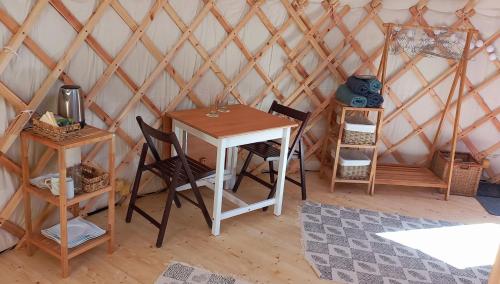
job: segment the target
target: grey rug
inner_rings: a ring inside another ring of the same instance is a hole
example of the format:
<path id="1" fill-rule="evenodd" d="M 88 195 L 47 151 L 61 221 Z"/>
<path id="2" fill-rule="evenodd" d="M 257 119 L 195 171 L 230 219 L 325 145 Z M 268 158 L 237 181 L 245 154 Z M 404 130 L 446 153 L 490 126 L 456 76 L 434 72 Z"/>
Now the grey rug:
<path id="1" fill-rule="evenodd" d="M 155 282 L 155 284 L 193 284 L 197 283 L 210 284 L 246 284 L 246 282 L 237 279 L 230 276 L 225 276 L 215 273 L 210 272 L 201 268 L 193 267 L 187 264 L 178 262 L 171 262 L 167 268 L 159 277 Z"/>
<path id="2" fill-rule="evenodd" d="M 487 279 L 492 266 L 485 266 L 463 269 L 458 269 L 444 262 L 425 254 L 420 251 L 378 236 L 377 233 L 440 227 L 459 225 L 454 223 L 416 218 L 361 209 L 354 209 L 310 202 L 304 202 L 301 209 L 301 220 L 304 246 L 306 258 L 321 278 L 341 283 L 379 284 L 399 284 L 406 283 L 417 284 L 424 283 L 447 284 L 464 284 L 487 283 Z"/>

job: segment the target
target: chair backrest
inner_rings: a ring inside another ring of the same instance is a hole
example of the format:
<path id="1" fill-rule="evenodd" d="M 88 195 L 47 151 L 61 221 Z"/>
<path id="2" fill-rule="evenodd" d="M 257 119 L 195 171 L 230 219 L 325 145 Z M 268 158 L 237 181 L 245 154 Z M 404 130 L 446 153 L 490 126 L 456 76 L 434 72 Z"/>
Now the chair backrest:
<path id="1" fill-rule="evenodd" d="M 147 144 L 153 155 L 156 161 L 160 161 L 161 158 L 157 149 L 153 141 L 153 138 L 159 141 L 173 145 L 179 157 L 184 161 L 185 159 L 184 153 L 176 136 L 174 132 L 166 133 L 168 132 L 163 132 L 152 127 L 145 122 L 144 121 L 141 116 L 137 116 L 136 119 L 143 134 Z"/>
<path id="2" fill-rule="evenodd" d="M 311 115 L 311 112 L 304 112 L 285 106 L 280 104 L 274 100 L 269 110 L 269 114 L 277 113 L 294 119 L 300 122 L 300 124 L 296 135 L 293 141 L 290 145 L 290 150 L 288 154 L 288 160 L 292 156 L 296 146 L 301 143 L 301 139 Z"/>

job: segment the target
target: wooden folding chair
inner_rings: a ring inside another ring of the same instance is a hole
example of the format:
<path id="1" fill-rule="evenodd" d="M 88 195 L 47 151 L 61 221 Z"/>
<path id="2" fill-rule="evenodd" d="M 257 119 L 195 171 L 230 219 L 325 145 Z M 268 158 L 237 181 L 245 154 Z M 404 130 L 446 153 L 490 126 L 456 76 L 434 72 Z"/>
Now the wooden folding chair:
<path id="1" fill-rule="evenodd" d="M 185 155 L 175 134 L 162 132 L 153 128 L 144 122 L 140 116 L 136 118 L 146 141 L 143 145 L 129 204 L 126 219 L 127 224 L 131 221 L 132 215 L 134 210 L 144 217 L 154 225 L 159 228 L 159 232 L 156 243 L 156 247 L 161 247 L 163 242 L 172 202 L 174 202 L 179 209 L 181 205 L 178 195 L 182 197 L 199 208 L 202 212 L 207 224 L 211 228 L 212 222 L 196 183 L 197 180 L 213 174 L 213 170 L 191 158 Z M 150 171 L 164 180 L 167 184 L 168 194 L 161 222 L 159 222 L 135 205 L 138 193 L 141 176 L 144 171 Z M 177 155 L 173 157 L 165 159 L 161 159 L 154 143 L 153 139 L 173 145 Z M 189 183 L 196 198 L 196 202 L 181 193 L 177 192 L 176 188 Z M 155 160 L 156 161 L 146 165 L 146 160 L 148 149 L 150 150 Z"/>
<path id="2" fill-rule="evenodd" d="M 279 143 L 275 141 L 271 140 L 270 141 L 247 144 L 239 147 L 247 150 L 249 153 L 244 163 L 241 171 L 237 179 L 233 188 L 233 192 L 237 191 L 244 176 L 247 176 L 267 187 L 271 190 L 267 198 L 272 198 L 275 193 L 275 184 L 276 182 L 274 177 L 277 172 L 273 166 L 273 161 L 279 160 L 280 154 Z M 300 164 L 300 182 L 287 176 L 285 178 L 289 181 L 301 187 L 302 200 L 306 200 L 306 182 L 304 162 L 304 150 L 301 138 L 311 114 L 310 112 L 304 112 L 287 107 L 274 101 L 269 111 L 271 114 L 276 113 L 297 120 L 300 124 L 298 131 L 291 145 L 288 153 L 287 162 L 293 159 L 298 159 Z M 270 181 L 269 183 L 254 175 L 246 171 L 254 154 L 266 160 L 269 166 L 269 173 Z"/>

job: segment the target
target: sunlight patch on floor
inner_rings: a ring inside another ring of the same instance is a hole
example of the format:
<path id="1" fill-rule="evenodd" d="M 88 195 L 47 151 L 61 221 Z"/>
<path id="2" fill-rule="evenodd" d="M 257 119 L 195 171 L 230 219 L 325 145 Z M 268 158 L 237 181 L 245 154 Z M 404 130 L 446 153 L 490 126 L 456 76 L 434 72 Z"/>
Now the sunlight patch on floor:
<path id="1" fill-rule="evenodd" d="M 500 224 L 485 223 L 483 224 L 463 225 L 447 227 L 414 230 L 391 232 L 378 233 L 377 235 L 401 244 L 405 246 L 420 250 L 428 255 L 447 263 L 459 269 L 462 269 L 493 264 L 500 244 Z"/>

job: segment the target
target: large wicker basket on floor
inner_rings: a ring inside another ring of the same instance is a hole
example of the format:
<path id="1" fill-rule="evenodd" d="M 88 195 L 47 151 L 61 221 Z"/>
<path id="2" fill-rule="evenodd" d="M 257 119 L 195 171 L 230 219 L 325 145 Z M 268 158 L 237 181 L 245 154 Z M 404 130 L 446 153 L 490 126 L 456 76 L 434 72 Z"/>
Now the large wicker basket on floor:
<path id="1" fill-rule="evenodd" d="M 103 170 L 97 167 L 93 166 L 89 164 L 82 163 L 73 167 L 69 170 L 70 175 L 74 178 L 76 187 L 81 188 L 82 191 L 87 193 L 96 191 L 105 187 L 109 185 L 109 174 Z"/>
<path id="2" fill-rule="evenodd" d="M 451 182 L 451 194 L 469 196 L 476 196 L 477 191 L 482 172 L 482 165 L 478 162 L 468 153 L 455 153 L 455 158 Z M 450 153 L 448 152 L 437 151 L 433 157 L 432 168 L 433 172 L 444 180 L 447 180 L 450 166 Z"/>
<path id="3" fill-rule="evenodd" d="M 73 125 L 61 126 L 57 127 L 44 122 L 39 120 L 40 116 L 38 115 L 34 115 L 32 121 L 33 127 L 33 131 L 37 134 L 48 138 L 55 141 L 61 141 L 66 139 L 70 137 L 75 137 L 78 135 L 78 131 L 81 127 L 79 123 L 71 124 Z"/>

